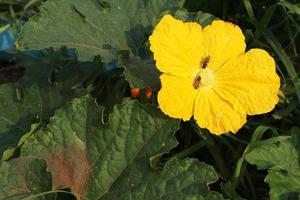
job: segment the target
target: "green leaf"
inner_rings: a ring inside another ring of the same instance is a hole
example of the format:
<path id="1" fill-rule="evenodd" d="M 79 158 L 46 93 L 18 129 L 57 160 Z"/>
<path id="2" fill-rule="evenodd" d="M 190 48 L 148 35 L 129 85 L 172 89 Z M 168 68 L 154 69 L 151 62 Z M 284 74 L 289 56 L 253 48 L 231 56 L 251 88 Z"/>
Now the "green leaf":
<path id="1" fill-rule="evenodd" d="M 139 58 L 130 58 L 123 61 L 125 76 L 127 80 L 132 88 L 143 88 L 150 87 L 154 89 L 159 89 L 160 87 L 160 83 L 159 79 L 160 73 L 157 69 L 153 60 L 142 60 Z"/>
<path id="2" fill-rule="evenodd" d="M 191 159 L 179 160 L 173 159 L 167 162 L 163 170 L 143 170 L 141 169 L 132 171 L 127 178 L 126 182 L 118 183 L 114 184 L 110 191 L 102 199 L 108 200 L 115 199 L 134 199 L 138 200 L 142 199 L 146 200 L 159 199 L 181 200 L 190 199 L 223 199 L 222 195 L 208 190 L 207 184 L 215 182 L 218 178 L 214 169 L 210 166 L 195 159 Z"/>
<path id="3" fill-rule="evenodd" d="M 177 10 L 180 5 L 179 1 L 169 0 L 133 0 L 129 1 L 123 0 L 112 0 L 108 1 L 98 0 L 51 0 L 44 3 L 41 8 L 41 12 L 38 16 L 33 18 L 25 25 L 18 43 L 22 49 L 31 50 L 37 50 L 49 47 L 59 48 L 63 46 L 76 49 L 80 60 L 91 60 L 97 55 L 101 55 L 104 61 L 108 62 L 115 58 L 118 50 L 127 50 L 137 55 L 140 49 L 143 45 L 152 29 L 151 27 L 155 24 L 160 15 L 168 10 L 173 11 Z"/>
<path id="4" fill-rule="evenodd" d="M 20 158 L 18 159 L 12 160 L 8 162 L 1 163 L 0 168 L 0 199 L 19 200 L 24 199 L 24 197 L 48 191 L 51 191 L 52 184 L 51 181 L 51 174 L 46 171 L 47 167 L 45 161 L 35 159 L 31 158 Z M 48 199 L 46 198 L 53 199 L 49 196 L 45 195 L 45 196 L 34 199 Z"/>
<path id="5" fill-rule="evenodd" d="M 277 137 L 279 139 L 276 141 L 276 137 L 263 141 L 264 145 L 258 145 L 249 152 L 246 156 L 246 160 L 253 165 L 257 165 L 258 169 L 268 169 L 268 174 L 264 180 L 270 185 L 270 195 L 271 199 L 285 200 L 293 197 L 293 195 L 299 195 L 300 187 L 300 137 L 300 128 L 295 128 L 291 130 L 292 136 L 286 139 L 282 140 Z M 272 140 L 276 142 L 268 142 Z"/>
<path id="6" fill-rule="evenodd" d="M 296 4 L 293 4 L 285 0 L 281 0 L 277 3 L 283 7 L 285 7 L 288 11 L 289 13 L 296 14 L 300 16 L 300 3 Z"/>
<path id="7" fill-rule="evenodd" d="M 164 116 L 157 108 L 143 105 L 135 101 L 131 101 L 115 107 L 107 123 L 101 124 L 103 111 L 103 107 L 99 107 L 91 97 L 85 96 L 74 100 L 57 111 L 50 121 L 48 127 L 38 131 L 27 139 L 21 149 L 21 155 L 30 156 L 36 156 L 47 160 L 48 168 L 52 173 L 54 185 L 69 187 L 78 199 L 158 199 L 165 196 L 165 199 L 174 199 L 176 194 L 177 199 L 184 199 L 189 196 L 199 195 L 204 197 L 209 194 L 207 184 L 217 180 L 216 172 L 211 167 L 194 160 L 180 161 L 174 160 L 169 162 L 163 170 L 155 170 L 151 168 L 149 158 L 160 152 L 167 152 L 178 144 L 173 134 L 179 127 L 179 121 Z"/>
<path id="8" fill-rule="evenodd" d="M 96 73 L 99 67 L 95 65 L 93 66 L 81 66 L 73 62 L 68 64 L 63 64 L 63 70 L 54 74 L 59 78 L 61 74 L 67 74 L 63 80 L 51 81 L 51 77 L 59 65 L 61 65 L 61 59 L 55 60 L 50 56 L 48 57 L 43 57 L 37 60 L 27 58 L 18 64 L 26 67 L 25 75 L 16 83 L 9 83 L 0 86 L 0 158 L 7 148 L 15 146 L 23 134 L 29 131 L 32 123 L 37 123 L 47 119 L 47 118 L 53 114 L 53 111 L 65 103 L 76 97 L 86 94 L 86 90 L 79 85 L 92 73 Z"/>
<path id="9" fill-rule="evenodd" d="M 212 23 L 213 20 L 217 20 L 218 18 L 213 15 L 211 15 L 211 14 L 199 11 L 199 12 L 196 13 L 196 21 L 204 27 Z"/>

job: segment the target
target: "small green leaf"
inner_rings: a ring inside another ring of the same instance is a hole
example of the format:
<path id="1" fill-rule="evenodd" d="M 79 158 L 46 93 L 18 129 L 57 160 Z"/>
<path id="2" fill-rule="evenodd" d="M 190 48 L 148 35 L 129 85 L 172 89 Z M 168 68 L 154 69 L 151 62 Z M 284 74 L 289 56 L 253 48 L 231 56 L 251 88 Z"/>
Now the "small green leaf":
<path id="1" fill-rule="evenodd" d="M 154 89 L 159 89 L 160 87 L 160 81 L 159 79 L 160 73 L 157 69 L 155 65 L 154 61 L 148 60 L 142 60 L 139 58 L 130 58 L 123 61 L 125 76 L 127 80 L 132 88 L 143 88 L 150 87 Z"/>
<path id="2" fill-rule="evenodd" d="M 196 21 L 204 27 L 212 23 L 212 21 L 218 19 L 218 18 L 208 13 L 202 12 L 200 11 L 196 13 Z"/>
<path id="3" fill-rule="evenodd" d="M 184 21 L 191 21 L 199 23 L 202 27 L 204 27 L 212 23 L 212 21 L 217 19 L 219 19 L 211 14 L 199 11 L 195 13 L 193 12 L 188 12 L 187 10 L 181 9 L 182 10 L 178 10 L 175 14 L 175 17 Z"/>
<path id="4" fill-rule="evenodd" d="M 133 54 L 138 55 L 139 50 L 147 39 L 152 27 L 161 14 L 168 10 L 173 11 L 177 10 L 180 5 L 180 1 L 168 0 L 151 0 L 147 1 L 135 0 L 128 1 L 120 0 L 103 1 L 97 0 L 51 0 L 44 3 L 41 8 L 41 12 L 38 16 L 34 17 L 25 25 L 18 43 L 22 49 L 31 50 L 37 50 L 49 47 L 59 48 L 63 46 L 76 49 L 80 60 L 88 61 L 93 59 L 96 55 L 101 55 L 104 61 L 108 62 L 116 58 L 117 50 L 128 50 Z"/>

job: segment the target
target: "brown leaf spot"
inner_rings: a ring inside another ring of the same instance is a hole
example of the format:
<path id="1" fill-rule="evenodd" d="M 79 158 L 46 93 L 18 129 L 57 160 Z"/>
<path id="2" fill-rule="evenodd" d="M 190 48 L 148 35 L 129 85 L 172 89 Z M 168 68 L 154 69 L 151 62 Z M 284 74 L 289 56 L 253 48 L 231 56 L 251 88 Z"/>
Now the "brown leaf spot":
<path id="1" fill-rule="evenodd" d="M 20 179 L 15 188 L 17 194 L 21 194 L 28 193 L 30 190 L 27 185 L 27 176 L 25 166 L 25 162 L 28 162 L 28 160 L 34 160 L 30 158 L 22 159 L 24 158 L 21 158 L 17 160 L 17 170 L 20 176 Z"/>
<path id="2" fill-rule="evenodd" d="M 70 188 L 72 192 L 76 195 L 79 200 L 83 195 L 89 181 L 91 172 L 91 167 L 88 160 L 86 151 L 79 150 L 78 148 L 64 147 L 62 150 L 54 153 L 48 153 L 44 156 L 47 161 L 48 168 L 52 175 L 52 180 L 55 187 L 60 188 Z"/>

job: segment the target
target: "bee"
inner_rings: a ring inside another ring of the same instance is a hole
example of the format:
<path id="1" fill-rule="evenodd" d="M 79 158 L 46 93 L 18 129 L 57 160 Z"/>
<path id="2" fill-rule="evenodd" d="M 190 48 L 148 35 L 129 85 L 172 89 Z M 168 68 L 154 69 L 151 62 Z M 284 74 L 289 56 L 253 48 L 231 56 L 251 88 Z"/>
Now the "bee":
<path id="1" fill-rule="evenodd" d="M 197 75 L 194 80 L 193 85 L 194 88 L 197 89 L 199 88 L 201 81 L 201 77 L 198 75 Z M 201 66 L 202 68 L 206 68 L 206 67 L 208 64 L 210 60 L 210 56 L 206 56 L 208 57 L 203 58 Z"/>
<path id="2" fill-rule="evenodd" d="M 202 61 L 202 68 L 206 68 L 206 67 L 208 64 L 210 60 L 210 56 L 205 57 Z"/>
<path id="3" fill-rule="evenodd" d="M 200 76 L 196 76 L 195 81 L 194 79 L 193 87 L 196 89 L 198 89 L 200 85 L 201 79 L 201 77 Z"/>

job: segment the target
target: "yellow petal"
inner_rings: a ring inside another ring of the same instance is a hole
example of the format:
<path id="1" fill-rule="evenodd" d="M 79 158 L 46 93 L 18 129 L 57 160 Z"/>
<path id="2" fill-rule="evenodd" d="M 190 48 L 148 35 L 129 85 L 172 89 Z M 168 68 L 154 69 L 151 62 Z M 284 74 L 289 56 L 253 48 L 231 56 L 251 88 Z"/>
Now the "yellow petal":
<path id="1" fill-rule="evenodd" d="M 210 25 L 209 25 L 203 29 L 203 37 L 204 45 L 206 49 L 206 56 L 210 56 L 210 61 L 208 67 L 212 68 L 217 69 L 230 58 L 235 57 L 244 53 L 246 45 L 244 36 L 241 30 L 238 26 L 231 23 L 220 20 L 216 20 Z"/>
<path id="2" fill-rule="evenodd" d="M 275 63 L 273 59 L 266 51 L 259 49 L 252 49 L 245 54 L 237 58 L 232 59 L 228 62 L 219 70 L 215 73 L 215 89 L 218 94 L 228 101 L 233 103 L 236 109 L 241 111 L 241 107 L 246 111 L 248 115 L 262 114 L 273 110 L 279 99 L 277 95 L 280 87 L 280 80 L 276 72 Z"/>
<path id="3" fill-rule="evenodd" d="M 231 131 L 231 132 L 236 133 L 246 122 L 246 114 L 235 110 L 234 109 L 231 103 L 225 100 L 216 93 L 212 88 L 203 87 L 199 89 L 199 93 L 196 99 L 195 106 L 195 110 L 194 117 L 199 126 L 203 128 L 207 128 L 211 133 L 218 135 Z"/>
<path id="4" fill-rule="evenodd" d="M 193 108 L 195 99 L 198 91 L 193 88 L 193 84 L 194 78 L 183 78 L 164 74 L 160 76 L 162 87 L 158 94 L 158 101 L 160 109 L 166 114 L 171 117 L 176 118 L 180 118 L 186 121 L 190 119 L 193 113 Z"/>
<path id="5" fill-rule="evenodd" d="M 149 37 L 150 43 L 150 49 L 154 54 L 154 58 L 156 62 L 156 65 L 160 71 L 166 73 L 183 77 L 188 77 L 196 73 L 199 68 L 204 52 L 204 49 L 202 41 L 202 30 L 201 26 L 197 23 L 189 22 L 185 23 L 172 17 L 171 15 L 165 15 L 158 24 L 155 28 L 153 34 Z"/>

